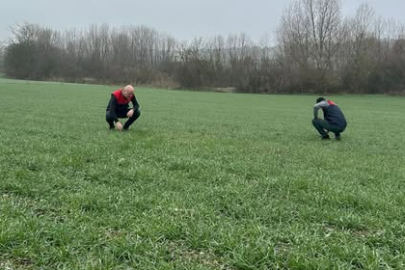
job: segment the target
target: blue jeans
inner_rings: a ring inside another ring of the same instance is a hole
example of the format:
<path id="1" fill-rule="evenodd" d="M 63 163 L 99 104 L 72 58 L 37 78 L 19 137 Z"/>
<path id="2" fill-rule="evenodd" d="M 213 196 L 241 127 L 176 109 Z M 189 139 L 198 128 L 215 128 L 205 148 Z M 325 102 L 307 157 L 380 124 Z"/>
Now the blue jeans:
<path id="1" fill-rule="evenodd" d="M 329 124 L 328 122 L 322 119 L 314 119 L 313 118 L 312 123 L 315 128 L 319 133 L 322 137 L 326 137 L 328 135 L 327 132 L 330 131 L 334 133 L 335 135 L 335 136 L 339 137 L 341 132 L 345 131 L 345 127 L 342 127 L 334 125 Z"/>

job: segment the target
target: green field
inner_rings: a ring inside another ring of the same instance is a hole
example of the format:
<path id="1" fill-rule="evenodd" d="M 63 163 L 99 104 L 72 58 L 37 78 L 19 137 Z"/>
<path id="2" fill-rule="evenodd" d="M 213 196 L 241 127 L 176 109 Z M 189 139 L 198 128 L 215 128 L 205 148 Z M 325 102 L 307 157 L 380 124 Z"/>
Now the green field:
<path id="1" fill-rule="evenodd" d="M 26 82 L 0 79 L 0 269 L 405 269 L 405 98 L 384 96 L 327 96 L 340 105 L 348 120 L 348 127 L 340 140 L 321 141 L 311 123 L 313 105 L 317 96 L 260 95 L 189 92 L 139 88 L 135 91 L 143 114 L 128 132 L 108 131 L 104 110 L 114 87 L 105 86 Z"/>

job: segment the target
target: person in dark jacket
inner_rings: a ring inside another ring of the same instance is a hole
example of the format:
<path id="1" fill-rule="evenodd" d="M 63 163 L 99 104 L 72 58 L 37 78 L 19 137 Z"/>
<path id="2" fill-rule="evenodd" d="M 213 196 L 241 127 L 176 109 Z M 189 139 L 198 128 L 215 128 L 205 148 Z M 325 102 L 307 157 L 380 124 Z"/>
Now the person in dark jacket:
<path id="1" fill-rule="evenodd" d="M 341 140 L 341 133 L 346 129 L 347 123 L 344 115 L 340 108 L 336 104 L 330 100 L 326 100 L 322 97 L 319 97 L 316 101 L 316 103 L 313 110 L 314 116 L 312 123 L 315 128 L 320 134 L 322 139 L 330 139 L 328 132 L 333 132 L 337 140 Z M 318 112 L 319 108 L 323 110 L 324 119 L 318 119 Z"/>
<path id="2" fill-rule="evenodd" d="M 140 111 L 139 104 L 134 94 L 134 86 L 128 85 L 123 88 L 117 90 L 112 93 L 111 97 L 106 109 L 106 121 L 108 122 L 110 130 L 114 129 L 126 131 L 140 116 Z M 128 118 L 124 125 L 120 124 L 119 118 Z M 129 108 L 129 103 L 132 102 L 132 108 Z"/>

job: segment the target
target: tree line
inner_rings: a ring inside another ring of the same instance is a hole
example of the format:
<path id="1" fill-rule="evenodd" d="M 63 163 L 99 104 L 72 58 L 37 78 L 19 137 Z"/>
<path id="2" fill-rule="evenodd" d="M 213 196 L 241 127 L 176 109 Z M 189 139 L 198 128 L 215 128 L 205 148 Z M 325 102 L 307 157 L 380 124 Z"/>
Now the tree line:
<path id="1" fill-rule="evenodd" d="M 151 85 L 191 89 L 233 89 L 240 92 L 263 93 L 405 93 L 405 26 L 391 20 L 387 20 L 377 16 L 372 8 L 366 4 L 360 5 L 353 17 L 342 16 L 342 2 L 338 0 L 296 0 L 284 11 L 273 40 L 265 35 L 260 42 L 253 42 L 246 33 L 205 38 L 198 37 L 188 42 L 182 42 L 167 34 L 163 34 L 152 28 L 145 26 L 126 26 L 114 29 L 107 24 L 91 26 L 84 30 L 75 29 L 61 32 L 30 23 L 15 26 L 11 29 L 14 39 L 6 45 L 0 45 L 0 66 L 9 77 L 21 79 L 42 80 L 60 80 L 72 82 L 92 82 L 112 84 L 131 83 L 137 85 Z"/>

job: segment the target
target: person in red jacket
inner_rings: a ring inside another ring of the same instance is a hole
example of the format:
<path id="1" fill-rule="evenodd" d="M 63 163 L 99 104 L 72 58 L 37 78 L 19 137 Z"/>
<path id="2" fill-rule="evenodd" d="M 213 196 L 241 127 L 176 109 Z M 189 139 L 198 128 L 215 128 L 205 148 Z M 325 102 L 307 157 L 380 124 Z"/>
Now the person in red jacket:
<path id="1" fill-rule="evenodd" d="M 123 88 L 117 90 L 112 93 L 111 97 L 106 109 L 106 121 L 108 122 L 110 130 L 112 129 L 123 130 L 125 131 L 139 118 L 140 114 L 139 104 L 134 94 L 134 86 L 128 85 Z M 119 118 L 128 118 L 128 120 L 122 125 L 119 120 Z M 132 108 L 129 108 L 129 103 L 132 102 Z"/>

